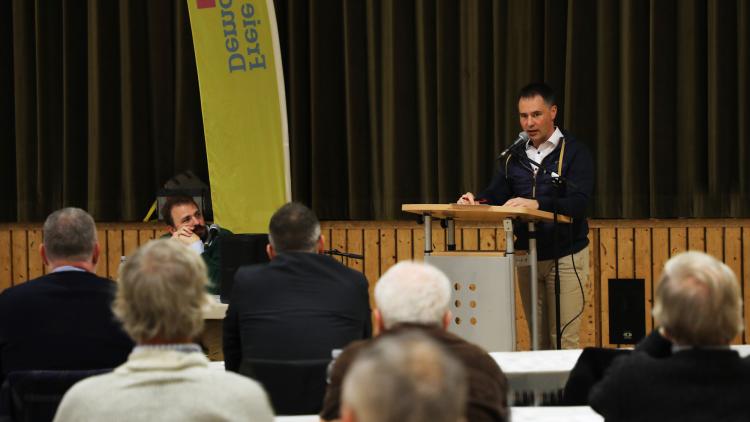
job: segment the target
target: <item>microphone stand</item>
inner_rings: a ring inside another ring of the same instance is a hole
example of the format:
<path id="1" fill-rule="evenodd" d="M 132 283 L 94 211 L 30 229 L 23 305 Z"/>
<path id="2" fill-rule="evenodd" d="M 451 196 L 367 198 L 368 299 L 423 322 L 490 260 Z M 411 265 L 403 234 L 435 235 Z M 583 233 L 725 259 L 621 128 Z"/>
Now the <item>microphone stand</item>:
<path id="1" fill-rule="evenodd" d="M 355 259 L 360 259 L 360 260 L 364 259 L 364 255 L 350 253 L 346 252 L 342 252 L 336 249 L 330 249 L 328 250 L 324 250 L 323 253 L 325 254 L 338 256 Z"/>
<path id="2" fill-rule="evenodd" d="M 528 157 L 525 153 L 520 154 L 516 154 L 519 159 L 525 160 L 527 164 L 533 165 L 537 167 L 537 171 L 550 175 L 554 189 L 553 202 L 553 252 L 555 273 L 554 274 L 555 310 L 556 324 L 556 349 L 561 351 L 561 324 L 560 281 L 559 268 L 558 245 L 558 209 L 559 191 L 560 187 L 566 184 L 575 190 L 576 188 L 572 182 L 568 182 L 565 178 L 550 171 Z M 538 282 L 535 279 L 531 282 Z M 538 297 L 531 300 L 538 300 Z"/>

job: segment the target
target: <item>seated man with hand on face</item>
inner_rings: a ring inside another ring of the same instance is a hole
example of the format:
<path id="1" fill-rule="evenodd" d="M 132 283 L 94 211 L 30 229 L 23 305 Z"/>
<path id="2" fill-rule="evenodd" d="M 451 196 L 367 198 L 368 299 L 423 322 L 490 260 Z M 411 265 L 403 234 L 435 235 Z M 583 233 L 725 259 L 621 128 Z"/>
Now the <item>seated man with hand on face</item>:
<path id="1" fill-rule="evenodd" d="M 726 265 L 705 253 L 691 251 L 674 256 L 665 265 L 664 272 L 656 290 L 653 316 L 664 337 L 672 343 L 672 354 L 656 356 L 639 350 L 615 360 L 600 382 L 593 387 L 589 396 L 589 404 L 608 421 L 747 421 L 750 417 L 750 362 L 729 347 L 731 341 L 742 329 L 742 303 L 739 284 L 732 270 Z"/>
<path id="2" fill-rule="evenodd" d="M 324 420 L 336 420 L 340 418 L 339 412 L 342 384 L 349 371 L 353 361 L 369 346 L 405 331 L 417 330 L 442 346 L 464 366 L 468 379 L 468 402 L 465 415 L 467 421 L 508 421 L 507 391 L 507 379 L 492 357 L 484 350 L 447 331 L 451 316 L 449 309 L 450 293 L 450 281 L 440 270 L 428 264 L 402 261 L 389 269 L 376 284 L 374 319 L 381 333 L 380 337 L 354 343 L 347 347 L 334 362 L 320 417 Z"/>
<path id="3" fill-rule="evenodd" d="M 207 290 L 210 294 L 218 295 L 221 283 L 221 239 L 232 234 L 229 230 L 216 228 L 211 230 L 207 227 L 203 214 L 192 196 L 182 195 L 168 197 L 161 210 L 164 220 L 168 227 L 169 234 L 162 237 L 170 237 L 188 246 L 200 254 L 206 264 L 210 283 Z"/>
<path id="4" fill-rule="evenodd" d="M 259 384 L 243 376 L 209 368 L 209 360 L 192 340 L 204 328 L 203 309 L 210 299 L 205 292 L 207 281 L 205 264 L 196 253 L 180 243 L 165 239 L 150 242 L 143 246 L 123 265 L 120 275 L 120 285 L 114 305 L 114 311 L 128 333 L 138 343 L 126 362 L 111 373 L 88 378 L 74 385 L 65 395 L 55 417 L 55 422 L 72 421 L 111 421 L 115 420 L 170 421 L 200 420 L 211 421 L 257 421 L 272 422 L 274 418 L 267 396 Z"/>
<path id="5" fill-rule="evenodd" d="M 269 223 L 269 244 L 267 248 L 270 263 L 240 267 L 236 272 L 229 305 L 223 324 L 223 347 L 226 370 L 239 372 L 243 360 L 261 359 L 279 361 L 330 359 L 332 350 L 343 348 L 352 341 L 371 337 L 371 327 L 368 282 L 362 273 L 347 267 L 329 256 L 322 254 L 324 241 L 317 218 L 311 210 L 299 203 L 288 203 L 275 212 Z"/>

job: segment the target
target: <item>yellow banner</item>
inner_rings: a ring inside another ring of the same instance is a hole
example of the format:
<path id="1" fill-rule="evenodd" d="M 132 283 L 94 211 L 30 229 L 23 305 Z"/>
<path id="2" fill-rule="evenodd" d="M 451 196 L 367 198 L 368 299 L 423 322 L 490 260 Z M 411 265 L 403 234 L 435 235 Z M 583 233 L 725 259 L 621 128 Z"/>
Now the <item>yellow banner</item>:
<path id="1" fill-rule="evenodd" d="M 216 223 L 237 233 L 265 233 L 272 213 L 290 198 L 289 147 L 283 74 L 273 0 L 187 0 L 188 4 L 198 73 L 214 218 Z"/>

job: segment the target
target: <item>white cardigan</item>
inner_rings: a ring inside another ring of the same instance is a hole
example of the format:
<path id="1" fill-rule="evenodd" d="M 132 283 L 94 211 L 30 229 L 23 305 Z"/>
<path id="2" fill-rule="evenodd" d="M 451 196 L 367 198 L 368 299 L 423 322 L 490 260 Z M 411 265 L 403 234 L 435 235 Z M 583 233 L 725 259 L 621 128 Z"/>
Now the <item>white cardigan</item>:
<path id="1" fill-rule="evenodd" d="M 201 353 L 186 353 L 173 350 L 137 349 L 129 356 L 128 361 L 110 373 L 85 379 L 73 386 L 65 395 L 55 417 L 55 422 L 78 421 L 264 421 L 273 422 L 274 416 L 267 395 L 257 382 L 237 374 L 210 369 L 208 359 Z"/>

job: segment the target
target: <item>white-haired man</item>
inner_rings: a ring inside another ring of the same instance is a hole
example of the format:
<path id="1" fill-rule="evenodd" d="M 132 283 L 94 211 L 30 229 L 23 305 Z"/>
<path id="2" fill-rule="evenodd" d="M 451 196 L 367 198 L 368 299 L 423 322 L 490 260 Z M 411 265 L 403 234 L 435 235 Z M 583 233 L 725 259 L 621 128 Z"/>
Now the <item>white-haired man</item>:
<path id="1" fill-rule="evenodd" d="M 95 271 L 100 256 L 94 220 L 85 210 L 70 207 L 56 211 L 49 215 L 43 226 L 44 240 L 40 248 L 41 258 L 48 270 L 46 275 L 5 290 L 0 295 L 0 384 L 9 372 L 24 370 L 65 370 L 111 368 L 125 362 L 134 344 L 114 318 L 111 308 L 117 285 L 111 280 L 96 276 Z"/>
<path id="2" fill-rule="evenodd" d="M 463 365 L 433 340 L 417 330 L 388 336 L 360 353 L 344 381 L 342 400 L 342 422 L 458 422 L 464 418 L 468 385 Z"/>
<path id="3" fill-rule="evenodd" d="M 203 308 L 207 302 L 205 290 L 208 280 L 205 264 L 197 253 L 178 242 L 163 239 L 150 242 L 141 248 L 124 264 L 120 276 L 120 285 L 113 308 L 128 333 L 138 344 L 125 363 L 109 374 L 88 378 L 75 385 L 65 394 L 54 421 L 96 421 L 129 420 L 178 421 L 187 420 L 232 420 L 273 421 L 273 413 L 265 393 L 256 382 L 236 374 L 210 369 L 208 360 L 192 339 L 203 329 Z"/>
<path id="4" fill-rule="evenodd" d="M 662 277 L 656 291 L 653 313 L 656 324 L 660 326 L 662 335 L 672 342 L 672 355 L 661 358 L 637 351 L 614 362 L 601 382 L 594 386 L 589 397 L 590 405 L 609 421 L 661 421 L 665 420 L 698 421 L 714 420 L 729 421 L 747 421 L 750 413 L 750 363 L 728 347 L 730 342 L 742 329 L 742 302 L 737 278 L 729 267 L 705 253 L 691 251 L 673 257 L 666 263 Z"/>
<path id="5" fill-rule="evenodd" d="M 375 339 L 354 343 L 346 348 L 335 361 L 320 416 L 322 420 L 335 420 L 340 417 L 341 387 L 344 378 L 357 355 L 367 346 L 404 331 L 418 330 L 439 343 L 464 365 L 468 377 L 469 391 L 465 417 L 471 421 L 506 421 L 508 416 L 507 399 L 507 380 L 493 359 L 482 349 L 446 331 L 451 317 L 449 309 L 450 293 L 450 283 L 446 276 L 436 268 L 427 264 L 403 261 L 395 265 L 382 276 L 375 287 L 375 302 L 374 319 L 382 335 Z"/>

